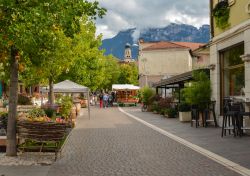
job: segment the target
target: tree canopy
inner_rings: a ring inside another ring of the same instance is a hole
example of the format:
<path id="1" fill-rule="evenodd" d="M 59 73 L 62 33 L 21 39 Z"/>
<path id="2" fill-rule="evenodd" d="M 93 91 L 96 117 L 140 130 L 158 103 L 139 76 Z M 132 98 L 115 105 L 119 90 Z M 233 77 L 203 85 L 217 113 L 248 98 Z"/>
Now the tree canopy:
<path id="1" fill-rule="evenodd" d="M 90 22 L 86 22 L 81 24 L 80 28 L 80 32 L 74 36 L 73 43 L 72 51 L 73 55 L 73 63 L 59 76 L 58 81 L 61 81 L 67 79 L 73 80 L 73 81 L 86 86 L 94 90 L 100 87 L 104 79 L 104 60 L 103 51 L 99 50 L 101 43 L 101 36 L 95 37 L 95 27 L 94 23 Z"/>
<path id="2" fill-rule="evenodd" d="M 98 2 L 89 2 L 85 0 L 7 0 L 1 0 L 0 5 L 0 55 L 2 63 L 8 63 L 4 65 L 10 69 L 10 86 L 9 107 L 7 135 L 7 155 L 11 156 L 16 155 L 16 119 L 17 113 L 16 109 L 17 105 L 17 94 L 18 72 L 18 68 L 21 70 L 20 66 L 39 67 L 44 64 L 47 66 L 46 64 L 52 63 L 51 60 L 62 56 L 60 52 L 67 45 L 62 43 L 58 37 L 62 37 L 62 40 L 67 41 L 67 38 L 74 38 L 75 34 L 79 33 L 82 19 L 85 18 L 90 21 L 98 16 L 101 17 L 104 15 L 106 10 L 100 7 L 99 6 Z M 35 70 L 29 69 L 26 70 L 33 74 Z"/>
<path id="3" fill-rule="evenodd" d="M 128 64 L 124 64 L 120 65 L 120 74 L 118 79 L 118 83 L 121 84 L 131 84 L 138 85 L 138 69 L 136 64 L 135 63 L 132 63 Z"/>

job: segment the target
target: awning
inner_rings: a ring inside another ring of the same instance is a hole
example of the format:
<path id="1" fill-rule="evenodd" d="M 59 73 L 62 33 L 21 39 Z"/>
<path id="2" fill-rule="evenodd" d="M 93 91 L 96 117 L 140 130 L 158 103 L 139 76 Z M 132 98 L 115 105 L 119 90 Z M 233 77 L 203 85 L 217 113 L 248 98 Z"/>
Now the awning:
<path id="1" fill-rule="evenodd" d="M 168 79 L 164 79 L 158 82 L 153 84 L 153 87 L 157 88 L 162 87 L 162 88 L 167 87 L 171 88 L 176 87 L 174 86 L 180 87 L 180 85 L 184 83 L 193 79 L 193 71 L 195 70 L 191 71 L 190 71 L 183 73 L 180 74 L 169 78 Z M 206 73 L 207 73 L 208 76 L 210 76 L 210 70 L 207 68 L 200 68 L 202 69 L 198 69 L 194 71 L 202 71 Z"/>
<path id="2" fill-rule="evenodd" d="M 54 84 L 53 89 L 55 93 L 80 93 L 87 92 L 89 91 L 88 87 L 83 86 L 69 80 L 65 80 L 65 81 L 60 82 L 56 84 Z M 42 88 L 42 92 L 47 92 L 49 91 L 48 88 Z"/>
<path id="3" fill-rule="evenodd" d="M 140 88 L 140 87 L 132 85 L 133 84 L 113 84 L 112 86 L 112 90 L 139 90 Z"/>
<path id="4" fill-rule="evenodd" d="M 169 79 L 164 79 L 158 82 L 153 84 L 153 87 L 163 87 L 169 85 L 174 85 L 182 83 L 189 80 L 192 80 L 192 71 L 189 71 L 184 73 L 168 78 Z"/>

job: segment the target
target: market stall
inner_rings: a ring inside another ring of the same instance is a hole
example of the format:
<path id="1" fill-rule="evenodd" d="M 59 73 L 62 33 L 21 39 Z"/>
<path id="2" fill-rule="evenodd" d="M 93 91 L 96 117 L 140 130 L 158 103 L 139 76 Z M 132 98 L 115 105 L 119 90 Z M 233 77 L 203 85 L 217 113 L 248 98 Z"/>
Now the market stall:
<path id="1" fill-rule="evenodd" d="M 116 95 L 116 101 L 119 105 L 119 103 L 128 104 L 134 104 L 138 103 L 137 93 L 140 88 L 140 87 L 132 85 L 133 84 L 113 84 L 112 86 L 112 90 L 115 91 Z"/>

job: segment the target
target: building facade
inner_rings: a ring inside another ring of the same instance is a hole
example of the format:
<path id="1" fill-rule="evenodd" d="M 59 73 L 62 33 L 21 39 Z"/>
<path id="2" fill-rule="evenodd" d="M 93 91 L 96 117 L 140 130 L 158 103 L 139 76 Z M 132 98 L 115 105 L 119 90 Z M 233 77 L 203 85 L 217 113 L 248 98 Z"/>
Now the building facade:
<path id="1" fill-rule="evenodd" d="M 207 68 L 211 67 L 210 62 L 210 49 L 208 44 L 205 45 L 196 49 L 192 51 L 192 70 L 203 69 L 203 68 Z"/>
<path id="2" fill-rule="evenodd" d="M 210 0 L 211 28 L 211 32 L 212 38 L 210 46 L 210 65 L 214 66 L 210 73 L 210 77 L 212 85 L 212 99 L 216 100 L 216 112 L 218 116 L 222 114 L 223 110 L 223 97 L 232 97 L 244 100 L 249 102 L 250 94 L 250 0 L 230 0 L 226 1 L 218 0 Z M 227 13 L 223 14 L 228 17 L 226 21 L 221 21 L 226 25 L 221 25 L 220 20 L 216 15 L 216 10 L 223 7 L 227 9 Z M 221 121 L 222 117 L 218 119 Z"/>
<path id="3" fill-rule="evenodd" d="M 186 72 L 192 70 L 192 57 L 190 51 L 204 45 L 200 43 L 176 42 L 168 42 L 164 41 L 158 42 L 145 42 L 141 40 L 139 42 L 139 54 L 138 58 L 139 76 L 139 83 L 140 87 L 148 86 L 151 87 L 153 83 L 159 82 L 162 78 L 167 78 Z"/>

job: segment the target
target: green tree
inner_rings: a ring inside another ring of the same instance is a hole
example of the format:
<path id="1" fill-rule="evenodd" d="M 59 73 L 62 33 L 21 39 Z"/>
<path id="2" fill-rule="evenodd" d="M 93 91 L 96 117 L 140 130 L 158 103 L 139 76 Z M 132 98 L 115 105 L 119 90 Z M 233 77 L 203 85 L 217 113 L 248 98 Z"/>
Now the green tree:
<path id="1" fill-rule="evenodd" d="M 183 89 L 182 91 L 185 101 L 186 102 L 191 105 L 198 105 L 201 109 L 204 108 L 205 103 L 210 101 L 211 95 L 211 85 L 210 80 L 207 74 L 203 71 L 194 71 L 193 74 L 194 81 L 192 81 L 190 86 Z"/>
<path id="2" fill-rule="evenodd" d="M 150 103 L 154 103 L 152 102 L 150 102 L 150 98 L 151 98 L 155 95 L 155 91 L 154 93 L 153 89 L 150 88 L 146 86 L 140 89 L 140 94 L 141 98 L 140 96 L 142 102 L 144 103 L 142 104 L 149 105 Z"/>
<path id="3" fill-rule="evenodd" d="M 73 46 L 74 60 L 74 61 L 66 72 L 62 72 L 64 73 L 59 77 L 59 80 L 69 79 L 86 86 L 90 88 L 90 89 L 94 91 L 100 87 L 104 79 L 104 66 L 105 62 L 104 60 L 103 51 L 99 50 L 99 48 L 101 45 L 101 36 L 95 37 L 95 25 L 91 22 L 87 22 L 89 23 L 82 23 L 80 33 L 75 35 L 73 43 L 76 44 Z"/>
<path id="4" fill-rule="evenodd" d="M 118 83 L 121 84 L 131 84 L 138 85 L 138 68 L 136 64 L 134 63 L 131 63 L 127 64 L 121 64 L 120 67 L 120 74 L 118 79 Z"/>
<path id="5" fill-rule="evenodd" d="M 62 31 L 58 31 L 54 33 L 55 35 L 53 41 L 51 41 L 50 46 L 51 44 L 51 48 L 46 50 L 43 54 L 43 58 L 47 58 L 41 65 L 43 72 L 40 74 L 43 75 L 43 78 L 48 79 L 49 83 L 49 102 L 54 105 L 54 99 L 53 84 L 54 82 L 58 77 L 61 73 L 68 69 L 73 62 L 72 45 L 72 39 L 65 36 L 63 32 Z"/>
<path id="6" fill-rule="evenodd" d="M 114 56 L 108 55 L 110 56 L 106 56 L 104 60 L 105 60 L 105 64 L 104 73 L 105 78 L 101 87 L 99 88 L 102 89 L 106 89 L 111 90 L 112 86 L 112 84 L 118 84 L 118 80 L 120 73 L 120 69 L 118 61 L 119 60 L 113 57 Z"/>
<path id="7" fill-rule="evenodd" d="M 17 105 L 18 68 L 18 63 L 28 59 L 30 60 L 31 65 L 39 65 L 48 57 L 43 57 L 43 54 L 50 48 L 47 48 L 52 40 L 53 40 L 54 34 L 57 29 L 62 30 L 67 37 L 73 37 L 75 33 L 78 33 L 80 29 L 80 22 L 83 16 L 87 16 L 90 19 L 96 18 L 96 16 L 102 16 L 105 14 L 105 10 L 99 7 L 98 2 L 91 2 L 79 0 L 59 0 L 61 1 L 51 0 L 42 1 L 34 0 L 1 0 L 0 5 L 0 44 L 1 52 L 7 55 L 1 56 L 3 62 L 7 62 L 10 69 L 10 85 L 9 108 L 8 118 L 7 139 L 7 147 L 6 154 L 9 156 L 16 156 L 16 119 L 17 113 L 16 109 Z"/>

